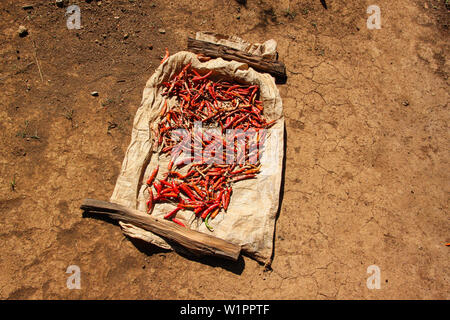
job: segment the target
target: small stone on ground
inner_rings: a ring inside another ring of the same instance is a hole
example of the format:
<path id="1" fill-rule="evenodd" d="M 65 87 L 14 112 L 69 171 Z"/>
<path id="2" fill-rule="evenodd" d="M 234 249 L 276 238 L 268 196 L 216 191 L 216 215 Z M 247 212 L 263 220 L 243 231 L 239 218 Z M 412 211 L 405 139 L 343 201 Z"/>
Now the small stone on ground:
<path id="1" fill-rule="evenodd" d="M 19 25 L 18 33 L 20 37 L 24 37 L 28 35 L 28 30 L 25 26 L 21 25 L 20 27 Z"/>

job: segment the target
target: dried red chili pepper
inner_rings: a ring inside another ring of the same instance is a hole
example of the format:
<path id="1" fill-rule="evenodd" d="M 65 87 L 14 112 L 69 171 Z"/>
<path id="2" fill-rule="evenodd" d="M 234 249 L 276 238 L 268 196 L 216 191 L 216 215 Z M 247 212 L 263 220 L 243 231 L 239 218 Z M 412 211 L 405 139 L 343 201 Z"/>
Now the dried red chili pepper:
<path id="1" fill-rule="evenodd" d="M 165 62 L 169 57 L 170 55 L 168 50 L 166 47 L 165 51 L 165 55 L 161 61 L 161 64 Z"/>
<path id="2" fill-rule="evenodd" d="M 159 169 L 159 165 L 156 165 L 158 166 L 154 169 L 149 177 L 149 178 L 146 182 L 147 186 L 150 187 L 151 187 L 158 173 Z"/>
<path id="3" fill-rule="evenodd" d="M 172 221 L 178 224 L 183 227 L 186 227 L 182 222 L 175 218 L 172 218 Z"/>
<path id="4" fill-rule="evenodd" d="M 209 207 L 202 213 L 201 218 L 204 219 L 205 219 L 208 214 L 218 207 L 219 207 L 220 204 L 218 203 L 216 203 L 214 204 Z"/>
<path id="5" fill-rule="evenodd" d="M 152 211 L 154 206 L 154 200 L 153 193 L 149 188 L 149 199 L 146 204 L 147 204 L 147 213 L 151 214 Z"/>

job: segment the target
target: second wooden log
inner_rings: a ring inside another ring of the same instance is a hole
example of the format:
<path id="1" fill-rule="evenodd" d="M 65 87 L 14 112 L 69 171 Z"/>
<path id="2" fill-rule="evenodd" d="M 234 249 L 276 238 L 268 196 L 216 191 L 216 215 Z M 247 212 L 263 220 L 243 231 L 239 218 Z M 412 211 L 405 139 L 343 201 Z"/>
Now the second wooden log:
<path id="1" fill-rule="evenodd" d="M 260 56 L 253 55 L 249 53 L 226 46 L 205 41 L 195 39 L 188 37 L 188 43 L 187 47 L 190 52 L 199 53 L 215 58 L 222 58 L 226 60 L 233 60 L 245 63 L 256 70 L 268 73 L 275 77 L 277 83 L 285 83 L 287 79 L 286 70 L 285 66 L 281 61 L 267 60 Z"/>

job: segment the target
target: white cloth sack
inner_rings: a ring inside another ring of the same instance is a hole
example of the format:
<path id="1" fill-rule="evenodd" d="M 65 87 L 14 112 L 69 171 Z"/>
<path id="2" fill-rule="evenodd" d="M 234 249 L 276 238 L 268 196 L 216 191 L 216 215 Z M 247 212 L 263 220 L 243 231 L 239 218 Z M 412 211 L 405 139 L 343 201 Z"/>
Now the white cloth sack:
<path id="1" fill-rule="evenodd" d="M 183 51 L 175 54 L 159 66 L 147 82 L 143 92 L 142 102 L 135 116 L 131 137 L 131 142 L 126 152 L 120 173 L 110 201 L 145 212 L 148 193 L 145 190 L 145 181 L 158 163 L 160 168 L 157 178 L 159 180 L 167 170 L 167 159 L 152 151 L 155 137 L 151 129 L 157 123 L 165 98 L 161 94 L 163 89 L 162 82 L 168 81 L 187 64 L 191 63 L 193 68 L 203 73 L 213 70 L 213 75 L 224 79 L 259 85 L 265 116 L 268 121 L 277 119 L 276 123 L 269 131 L 261 164 L 261 170 L 256 179 L 244 180 L 234 184 L 230 205 L 226 213 L 220 213 L 209 223 L 215 230 L 210 232 L 201 221 L 194 220 L 192 211 L 178 211 L 177 218 L 190 228 L 218 237 L 235 244 L 242 246 L 242 252 L 262 263 L 270 263 L 273 249 L 273 239 L 276 215 L 279 205 L 279 197 L 282 174 L 284 133 L 284 122 L 281 97 L 272 76 L 257 72 L 245 64 L 234 61 L 226 61 L 220 58 L 201 63 L 195 54 Z M 120 222 L 123 232 L 130 237 L 140 239 L 166 249 L 174 249 L 164 239 L 150 232 L 129 224 Z M 157 217 L 162 217 L 175 207 L 170 204 L 157 204 L 151 214 Z"/>

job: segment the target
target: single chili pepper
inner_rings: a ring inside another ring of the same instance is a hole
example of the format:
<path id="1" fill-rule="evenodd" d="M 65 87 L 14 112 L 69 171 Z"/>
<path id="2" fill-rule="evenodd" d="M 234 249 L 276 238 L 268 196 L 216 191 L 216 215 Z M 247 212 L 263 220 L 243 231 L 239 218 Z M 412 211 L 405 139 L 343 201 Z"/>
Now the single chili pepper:
<path id="1" fill-rule="evenodd" d="M 173 158 L 172 161 L 171 159 L 168 165 L 168 170 L 171 171 L 173 167 L 174 162 Z"/>
<path id="2" fill-rule="evenodd" d="M 186 75 L 187 71 L 190 67 L 191 66 L 191 62 L 189 62 L 182 70 L 179 75 L 179 76 L 178 80 L 179 79 L 183 76 Z"/>
<path id="3" fill-rule="evenodd" d="M 243 172 L 248 168 L 247 166 L 243 166 L 243 167 L 240 168 L 242 169 L 238 169 L 236 170 L 231 172 L 231 175 L 236 175 Z"/>
<path id="4" fill-rule="evenodd" d="M 246 175 L 240 176 L 233 178 L 233 180 L 231 181 L 235 182 L 248 179 L 254 178 L 257 176 L 254 174 L 250 174 Z"/>
<path id="5" fill-rule="evenodd" d="M 219 207 L 215 209 L 211 214 L 210 218 L 213 219 L 217 216 L 220 211 L 220 207 Z"/>
<path id="6" fill-rule="evenodd" d="M 195 173 L 195 171 L 191 169 L 192 170 L 189 170 L 186 174 L 186 175 L 180 177 L 181 180 L 185 180 L 186 179 Z"/>
<path id="7" fill-rule="evenodd" d="M 201 77 L 201 75 L 194 69 L 190 70 L 198 77 Z"/>
<path id="8" fill-rule="evenodd" d="M 210 227 L 208 222 L 210 215 L 211 217 L 211 211 L 206 217 L 205 221 L 205 225 L 208 229 L 209 231 L 213 232 L 214 230 L 211 226 Z"/>
<path id="9" fill-rule="evenodd" d="M 199 77 L 200 76 L 197 76 L 193 78 L 192 77 L 192 81 L 198 81 L 203 80 L 210 76 L 211 75 L 213 71 L 212 70 L 210 71 L 204 75 Z"/>
<path id="10" fill-rule="evenodd" d="M 176 207 L 176 208 L 164 216 L 164 219 L 169 219 L 173 216 L 180 210 L 181 210 L 181 207 Z"/>
<path id="11" fill-rule="evenodd" d="M 202 213 L 201 218 L 204 219 L 205 219 L 208 214 L 213 210 L 219 206 L 219 205 L 220 204 L 216 203 L 214 204 L 209 207 Z"/>
<path id="12" fill-rule="evenodd" d="M 164 153 L 168 152 L 174 147 L 171 145 L 169 146 L 167 146 L 163 148 L 161 152 Z"/>
<path id="13" fill-rule="evenodd" d="M 257 121 L 251 118 L 250 117 L 250 121 L 255 127 L 260 128 L 261 126 Z"/>
<path id="14" fill-rule="evenodd" d="M 215 203 L 218 203 L 220 206 L 219 207 L 223 206 L 222 205 L 222 199 L 225 189 L 222 189 L 218 191 L 216 196 L 215 199 Z"/>
<path id="15" fill-rule="evenodd" d="M 184 176 L 180 173 L 176 171 L 170 171 L 166 174 L 168 174 L 168 176 L 175 176 L 180 179 L 181 179 L 181 180 L 185 178 L 185 176 Z"/>
<path id="16" fill-rule="evenodd" d="M 158 196 L 161 192 L 162 190 L 162 188 L 161 184 L 155 183 L 154 182 L 153 186 L 155 189 L 157 193 Z"/>
<path id="17" fill-rule="evenodd" d="M 192 186 L 200 198 L 204 198 L 205 195 L 204 194 L 196 184 L 193 184 Z"/>
<path id="18" fill-rule="evenodd" d="M 273 120 L 264 124 L 263 125 L 264 128 L 270 128 L 274 123 L 275 125 L 276 120 L 277 119 Z"/>
<path id="19" fill-rule="evenodd" d="M 225 211 L 227 210 L 230 202 L 232 190 L 231 188 L 227 188 L 227 193 L 225 205 L 224 207 Z"/>
<path id="20" fill-rule="evenodd" d="M 230 91 L 240 87 L 240 85 L 234 85 L 230 87 L 229 87 L 227 91 L 226 92 L 226 93 L 230 92 Z"/>
<path id="21" fill-rule="evenodd" d="M 186 90 L 190 97 L 192 95 L 191 91 L 188 86 L 186 82 L 183 83 L 183 84 L 186 89 Z"/>
<path id="22" fill-rule="evenodd" d="M 181 183 L 180 188 L 187 196 L 193 200 L 201 200 L 201 198 L 195 196 L 186 184 L 182 184 Z"/>
<path id="23" fill-rule="evenodd" d="M 254 174 L 259 173 L 260 170 L 259 167 L 257 168 L 255 168 L 244 171 L 243 174 Z"/>
<path id="24" fill-rule="evenodd" d="M 220 186 L 220 184 L 224 182 L 226 178 L 227 177 L 222 177 L 218 179 L 214 184 L 212 188 L 215 190 Z"/>
<path id="25" fill-rule="evenodd" d="M 157 165 L 155 169 L 154 169 L 150 175 L 148 180 L 146 182 L 147 186 L 151 187 L 151 186 L 153 183 L 158 173 L 159 167 L 159 165 Z"/>
<path id="26" fill-rule="evenodd" d="M 241 117 L 232 124 L 236 126 L 237 125 L 248 117 L 248 115 L 244 115 Z"/>
<path id="27" fill-rule="evenodd" d="M 211 96 L 214 100 L 216 100 L 216 96 L 214 92 L 214 86 L 210 86 L 209 89 L 208 89 Z"/>
<path id="28" fill-rule="evenodd" d="M 225 208 L 223 209 L 226 210 L 226 201 L 227 197 L 228 189 L 225 189 L 223 193 L 222 192 L 221 203 L 221 207 Z"/>
<path id="29" fill-rule="evenodd" d="M 161 195 L 164 196 L 167 194 L 171 193 L 175 193 L 172 187 L 168 187 L 164 188 L 161 192 Z"/>
<path id="30" fill-rule="evenodd" d="M 171 188 L 170 189 L 172 188 L 172 184 L 167 181 L 163 179 L 164 180 L 160 180 L 160 183 L 166 186 L 167 187 Z"/>
<path id="31" fill-rule="evenodd" d="M 165 52 L 166 52 L 164 57 L 163 58 L 161 62 L 161 64 L 165 62 L 169 57 L 170 55 L 168 50 L 166 47 Z"/>
<path id="32" fill-rule="evenodd" d="M 172 181 L 172 187 L 174 191 L 177 195 L 181 192 L 180 191 L 178 187 L 179 186 L 177 186 L 175 181 Z"/>
<path id="33" fill-rule="evenodd" d="M 195 215 L 198 216 L 200 212 L 204 209 L 204 206 L 200 206 L 194 210 Z"/>
<path id="34" fill-rule="evenodd" d="M 170 193 L 161 193 L 161 196 L 165 198 L 178 198 L 178 194 L 177 194 L 173 192 L 168 192 Z"/>
<path id="35" fill-rule="evenodd" d="M 182 226 L 182 227 L 186 227 L 182 222 L 175 218 L 172 218 L 172 221 Z"/>
<path id="36" fill-rule="evenodd" d="M 179 204 L 177 205 L 184 209 L 195 209 L 199 207 L 201 207 L 201 205 L 191 204 Z"/>
<path id="37" fill-rule="evenodd" d="M 147 213 L 150 214 L 151 214 L 152 211 L 154 206 L 154 200 L 153 193 L 149 188 L 149 199 L 146 204 L 147 206 Z"/>

